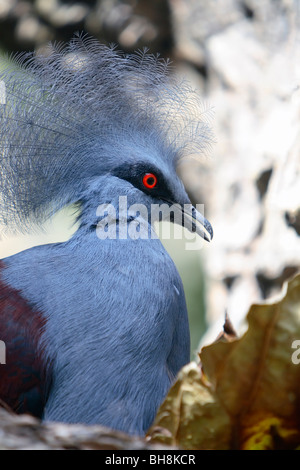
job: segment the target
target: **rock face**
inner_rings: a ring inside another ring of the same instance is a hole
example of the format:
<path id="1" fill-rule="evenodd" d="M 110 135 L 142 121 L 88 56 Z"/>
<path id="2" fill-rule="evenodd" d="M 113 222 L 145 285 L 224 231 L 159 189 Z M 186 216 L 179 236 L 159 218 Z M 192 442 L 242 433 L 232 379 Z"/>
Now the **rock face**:
<path id="1" fill-rule="evenodd" d="M 209 320 L 214 326 L 204 340 L 212 339 L 220 330 L 225 308 L 236 327 L 241 323 L 250 304 L 269 297 L 279 290 L 284 280 L 300 269 L 300 118 L 300 71 L 299 67 L 300 51 L 299 43 L 300 11 L 295 2 L 287 0 L 276 2 L 270 0 L 256 1 L 231 0 L 211 2 L 173 0 L 171 4 L 175 29 L 175 50 L 180 61 L 188 60 L 190 68 L 201 70 L 205 79 L 198 82 L 204 95 L 214 107 L 216 116 L 214 124 L 217 141 L 212 158 L 207 161 L 205 171 L 197 173 L 197 181 L 192 179 L 190 186 L 197 198 L 201 197 L 207 208 L 206 214 L 214 227 L 215 237 L 211 247 L 205 252 L 207 268 L 211 279 L 208 302 Z"/>

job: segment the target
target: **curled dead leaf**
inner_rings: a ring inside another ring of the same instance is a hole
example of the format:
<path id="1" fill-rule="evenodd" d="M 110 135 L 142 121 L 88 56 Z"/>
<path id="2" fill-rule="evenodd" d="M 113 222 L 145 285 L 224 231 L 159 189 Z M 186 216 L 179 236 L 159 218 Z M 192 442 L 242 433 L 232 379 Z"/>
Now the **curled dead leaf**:
<path id="1" fill-rule="evenodd" d="M 149 433 L 155 442 L 163 442 L 186 449 L 285 449 L 297 448 L 300 444 L 300 361 L 295 361 L 296 356 L 293 347 L 299 341 L 299 358 L 300 356 L 300 274 L 285 285 L 280 300 L 252 306 L 248 314 L 248 330 L 241 338 L 228 340 L 224 338 L 202 349 L 200 354 L 202 373 L 197 363 L 191 363 L 183 368 L 158 413 L 154 424 Z M 157 426 L 168 430 L 170 435 L 156 433 L 155 438 L 152 433 Z"/>

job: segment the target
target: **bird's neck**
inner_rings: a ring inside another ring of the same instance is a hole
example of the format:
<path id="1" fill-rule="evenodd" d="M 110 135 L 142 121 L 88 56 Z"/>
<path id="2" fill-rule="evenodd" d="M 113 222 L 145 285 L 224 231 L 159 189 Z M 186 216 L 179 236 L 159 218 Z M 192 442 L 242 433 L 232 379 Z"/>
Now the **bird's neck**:
<path id="1" fill-rule="evenodd" d="M 79 218 L 80 223 L 77 235 L 92 234 L 96 236 L 101 240 L 111 239 L 130 240 L 145 239 L 153 240 L 158 238 L 151 221 L 151 212 L 148 207 L 142 204 L 133 203 L 127 195 L 123 195 L 113 199 L 108 202 L 102 202 L 97 205 L 94 203 L 95 199 L 83 201 Z"/>

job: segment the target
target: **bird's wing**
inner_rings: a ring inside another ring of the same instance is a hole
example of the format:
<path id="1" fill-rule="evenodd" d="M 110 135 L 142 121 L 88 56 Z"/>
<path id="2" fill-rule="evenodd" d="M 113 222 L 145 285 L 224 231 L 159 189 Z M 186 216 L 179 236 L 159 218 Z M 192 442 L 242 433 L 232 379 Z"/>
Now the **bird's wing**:
<path id="1" fill-rule="evenodd" d="M 167 363 L 170 375 L 174 379 L 177 375 L 180 369 L 190 361 L 190 336 L 188 315 L 184 291 L 182 282 L 178 275 L 176 287 L 174 286 L 177 296 L 176 303 L 172 306 L 173 314 L 177 316 L 177 320 L 173 335 L 172 347 L 169 355 L 167 359 Z"/>
<path id="2" fill-rule="evenodd" d="M 2 274 L 6 264 L 0 260 L 0 339 L 2 346 L 0 369 L 0 406 L 6 406 L 18 413 L 30 413 L 38 417 L 42 415 L 49 384 L 50 370 L 46 366 L 40 341 L 45 322 L 41 313 L 35 309 L 22 297 L 22 293 L 14 289 L 3 281 Z"/>

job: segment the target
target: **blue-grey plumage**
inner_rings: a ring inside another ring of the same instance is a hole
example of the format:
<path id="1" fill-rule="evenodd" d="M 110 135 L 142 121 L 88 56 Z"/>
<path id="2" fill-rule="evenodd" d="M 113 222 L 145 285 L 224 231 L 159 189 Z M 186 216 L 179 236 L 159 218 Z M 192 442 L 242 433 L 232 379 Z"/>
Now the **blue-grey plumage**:
<path id="1" fill-rule="evenodd" d="M 150 426 L 156 411 L 178 371 L 189 359 L 189 337 L 188 322 L 183 290 L 180 278 L 173 263 L 158 240 L 123 240 L 124 246 L 120 249 L 116 240 L 100 242 L 92 232 L 81 238 L 79 233 L 67 243 L 37 247 L 5 260 L 7 267 L 4 273 L 5 282 L 23 293 L 28 301 L 44 313 L 47 327 L 43 336 L 49 361 L 54 361 L 50 393 L 44 412 L 44 419 L 69 422 L 98 423 L 129 432 L 142 434 Z"/>
<path id="2" fill-rule="evenodd" d="M 1 293 L 13 292 L 26 303 L 26 312 L 43 318 L 39 328 L 37 352 L 42 359 L 34 368 L 48 371 L 41 375 L 47 386 L 39 387 L 44 419 L 71 422 L 98 423 L 135 434 L 143 434 L 150 425 L 158 408 L 180 368 L 189 361 L 189 332 L 187 312 L 181 279 L 172 261 L 157 237 L 120 237 L 100 239 L 97 233 L 100 219 L 98 208 L 101 203 L 118 208 L 111 222 L 120 227 L 124 221 L 127 228 L 135 218 L 134 214 L 119 208 L 119 197 L 126 196 L 128 206 L 142 203 L 150 215 L 152 204 L 176 204 L 182 208 L 190 202 L 183 185 L 176 172 L 176 166 L 183 153 L 193 148 L 202 149 L 209 138 L 209 130 L 203 119 L 202 109 L 192 90 L 169 77 L 166 64 L 155 57 L 140 53 L 130 56 L 124 56 L 93 41 L 75 38 L 65 49 L 57 49 L 45 58 L 29 58 L 29 65 L 13 71 L 9 69 L 0 75 L 7 88 L 6 106 L 0 110 L 1 193 L 0 204 L 2 221 L 18 229 L 19 223 L 28 230 L 33 219 L 40 222 L 67 203 L 80 202 L 79 229 L 68 242 L 33 248 L 5 259 L 0 266 L 0 315 L 2 323 L 8 322 L 7 300 L 1 308 Z M 213 236 L 209 222 L 193 209 L 192 215 L 197 232 L 208 240 Z M 21 352 L 28 362 L 28 336 L 25 330 Z M 195 116 L 185 113 L 185 104 L 193 100 Z M 153 234 L 152 221 L 145 217 L 143 222 L 147 232 Z M 8 391 L 3 398 L 0 375 L 0 398 L 9 400 Z M 34 400 L 26 388 L 27 400 Z M 11 336 L 12 325 L 4 331 Z"/>

